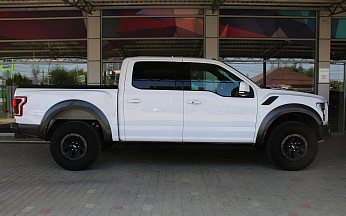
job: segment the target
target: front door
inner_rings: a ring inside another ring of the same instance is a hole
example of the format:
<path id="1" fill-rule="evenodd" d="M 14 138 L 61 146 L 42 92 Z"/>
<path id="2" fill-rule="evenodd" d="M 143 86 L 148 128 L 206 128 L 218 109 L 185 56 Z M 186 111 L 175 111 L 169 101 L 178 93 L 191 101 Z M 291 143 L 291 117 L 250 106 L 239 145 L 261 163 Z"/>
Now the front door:
<path id="1" fill-rule="evenodd" d="M 239 89 L 239 84 L 242 80 L 221 66 L 211 64 L 199 63 L 191 63 L 190 69 L 191 85 L 189 90 L 184 90 L 184 119 L 183 142 L 212 142 L 229 143 L 233 142 L 242 143 L 252 143 L 254 138 L 257 109 L 257 101 L 253 94 L 249 97 L 242 97 L 238 95 Z"/>

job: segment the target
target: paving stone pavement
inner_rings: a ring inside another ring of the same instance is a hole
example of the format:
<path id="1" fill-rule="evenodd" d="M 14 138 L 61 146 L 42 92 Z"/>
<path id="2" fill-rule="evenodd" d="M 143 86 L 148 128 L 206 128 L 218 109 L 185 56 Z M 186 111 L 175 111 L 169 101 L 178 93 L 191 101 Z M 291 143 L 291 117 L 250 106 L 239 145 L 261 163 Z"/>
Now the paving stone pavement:
<path id="1" fill-rule="evenodd" d="M 346 215 L 346 136 L 334 134 L 330 140 L 320 143 L 318 155 L 312 165 L 302 171 L 293 172 L 283 171 L 272 165 L 264 152 L 251 148 L 200 146 L 184 147 L 180 146 L 160 147 L 156 145 L 150 147 L 117 145 L 107 151 L 103 151 L 94 165 L 86 171 L 68 171 L 61 168 L 54 162 L 50 154 L 48 144 L 40 143 L 0 143 L 0 216 L 25 215 L 88 215 L 92 216 L 115 215 L 153 215 L 158 216 L 201 215 L 286 215 L 291 216 L 314 215 Z"/>

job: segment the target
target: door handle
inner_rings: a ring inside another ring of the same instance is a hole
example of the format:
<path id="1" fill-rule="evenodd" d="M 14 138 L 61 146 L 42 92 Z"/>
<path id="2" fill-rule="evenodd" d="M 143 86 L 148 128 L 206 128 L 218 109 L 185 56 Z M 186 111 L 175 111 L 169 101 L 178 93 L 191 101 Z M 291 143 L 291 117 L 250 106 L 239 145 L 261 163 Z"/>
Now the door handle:
<path id="1" fill-rule="evenodd" d="M 128 99 L 128 101 L 127 99 L 128 103 L 141 103 L 141 99 Z"/>
<path id="2" fill-rule="evenodd" d="M 201 101 L 197 100 L 188 100 L 188 104 L 201 104 Z"/>

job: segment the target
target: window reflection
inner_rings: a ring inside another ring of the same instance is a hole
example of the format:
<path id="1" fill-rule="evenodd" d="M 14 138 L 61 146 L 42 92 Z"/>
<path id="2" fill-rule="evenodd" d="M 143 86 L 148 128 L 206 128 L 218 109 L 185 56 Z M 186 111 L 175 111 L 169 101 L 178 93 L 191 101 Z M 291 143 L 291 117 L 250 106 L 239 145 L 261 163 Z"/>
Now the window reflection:
<path id="1" fill-rule="evenodd" d="M 213 92 L 222 96 L 238 96 L 239 90 L 239 84 L 241 80 L 237 77 L 220 67 L 215 65 L 207 64 L 203 64 L 191 63 L 191 90 L 209 91 Z"/>

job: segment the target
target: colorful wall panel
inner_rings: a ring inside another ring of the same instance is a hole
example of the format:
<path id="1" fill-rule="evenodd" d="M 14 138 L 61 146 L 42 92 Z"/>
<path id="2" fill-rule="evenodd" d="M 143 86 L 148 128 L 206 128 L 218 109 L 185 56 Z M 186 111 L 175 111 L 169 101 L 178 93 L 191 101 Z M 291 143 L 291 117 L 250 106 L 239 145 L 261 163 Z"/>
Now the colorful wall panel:
<path id="1" fill-rule="evenodd" d="M 105 16 L 136 16 L 165 15 L 203 15 L 205 10 L 201 9 L 112 9 L 110 10 L 103 10 L 102 15 Z"/>
<path id="2" fill-rule="evenodd" d="M 103 31 L 103 38 L 135 38 L 158 37 L 203 37 L 203 18 L 194 17 L 190 18 L 181 17 L 171 17 L 153 18 L 147 17 L 149 18 L 104 18 L 102 27 Z"/>
<path id="3" fill-rule="evenodd" d="M 82 16 L 86 17 L 87 15 L 87 13 L 80 10 L 70 10 L 68 11 L 24 11 L 4 12 L 0 12 L 0 18 L 34 18 L 61 17 L 82 17 Z"/>
<path id="4" fill-rule="evenodd" d="M 221 9 L 220 11 L 220 15 L 234 15 L 253 16 L 316 16 L 316 12 L 314 11 L 302 11 L 282 10 L 265 10 L 245 9 Z"/>
<path id="5" fill-rule="evenodd" d="M 332 19 L 331 26 L 331 39 L 346 39 L 346 19 Z"/>
<path id="6" fill-rule="evenodd" d="M 0 40 L 27 40 L 50 39 L 87 39 L 86 19 L 55 19 L 53 20 L 6 20 L 0 21 L 1 28 L 0 35 Z"/>
<path id="7" fill-rule="evenodd" d="M 220 17 L 220 37 L 224 37 L 251 38 L 300 38 L 315 39 L 315 19 L 300 19 L 278 18 L 246 18 L 224 17 Z"/>

